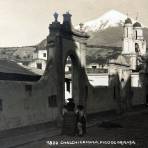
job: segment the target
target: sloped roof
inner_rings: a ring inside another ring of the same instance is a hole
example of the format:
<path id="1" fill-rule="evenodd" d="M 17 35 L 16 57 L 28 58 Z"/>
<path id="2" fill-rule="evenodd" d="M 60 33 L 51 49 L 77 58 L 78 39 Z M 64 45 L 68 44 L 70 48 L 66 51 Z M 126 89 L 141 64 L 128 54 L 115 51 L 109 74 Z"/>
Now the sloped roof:
<path id="1" fill-rule="evenodd" d="M 116 64 L 119 64 L 123 66 L 130 66 L 128 60 L 127 62 L 127 57 L 126 59 L 123 55 L 119 55 L 116 61 Z"/>
<path id="2" fill-rule="evenodd" d="M 0 72 L 4 73 L 23 74 L 30 75 L 34 75 L 36 74 L 24 68 L 16 63 L 17 62 L 7 60 L 5 59 L 0 59 Z"/>

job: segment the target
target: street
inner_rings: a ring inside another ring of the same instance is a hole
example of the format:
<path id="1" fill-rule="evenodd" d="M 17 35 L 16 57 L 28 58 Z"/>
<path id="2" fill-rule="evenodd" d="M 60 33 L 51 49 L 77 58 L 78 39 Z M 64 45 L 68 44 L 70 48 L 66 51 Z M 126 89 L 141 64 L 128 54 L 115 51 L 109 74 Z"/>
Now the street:
<path id="1" fill-rule="evenodd" d="M 87 133 L 84 137 L 80 137 L 76 136 L 72 137 L 62 135 L 60 136 L 55 136 L 46 140 L 42 140 L 37 142 L 35 140 L 35 142 L 20 146 L 17 148 L 53 148 L 60 147 L 67 148 L 74 147 L 81 148 L 83 147 L 90 148 L 88 147 L 101 148 L 147 148 L 148 146 L 148 132 L 147 134 L 148 128 L 148 110 L 145 110 L 138 113 L 129 115 L 123 115 L 122 117 L 118 117 L 117 119 L 110 121 L 103 122 L 102 124 L 96 122 L 96 125 L 91 127 L 87 129 Z"/>

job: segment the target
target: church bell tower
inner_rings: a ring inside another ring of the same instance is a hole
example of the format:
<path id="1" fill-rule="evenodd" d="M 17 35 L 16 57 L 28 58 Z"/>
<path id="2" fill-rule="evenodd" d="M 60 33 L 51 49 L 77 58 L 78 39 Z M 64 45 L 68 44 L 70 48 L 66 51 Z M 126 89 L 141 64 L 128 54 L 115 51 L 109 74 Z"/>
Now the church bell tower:
<path id="1" fill-rule="evenodd" d="M 137 70 L 137 68 L 139 64 L 139 58 L 144 55 L 146 54 L 146 41 L 144 39 L 143 33 L 143 29 L 140 23 L 138 22 L 134 22 L 136 23 L 132 24 L 132 20 L 129 18 L 128 17 L 125 21 L 124 26 L 123 44 L 122 50 L 122 54 L 126 57 L 129 62 L 131 70 Z"/>

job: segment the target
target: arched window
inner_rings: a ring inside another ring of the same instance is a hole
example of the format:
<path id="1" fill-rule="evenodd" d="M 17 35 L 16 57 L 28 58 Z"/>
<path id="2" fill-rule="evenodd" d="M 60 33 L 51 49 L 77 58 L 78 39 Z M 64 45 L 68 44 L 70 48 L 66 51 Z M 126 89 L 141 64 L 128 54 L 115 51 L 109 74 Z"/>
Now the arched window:
<path id="1" fill-rule="evenodd" d="M 0 111 L 4 110 L 3 109 L 2 99 L 0 99 Z"/>
<path id="2" fill-rule="evenodd" d="M 127 29 L 127 38 L 128 36 L 128 27 Z"/>
<path id="3" fill-rule="evenodd" d="M 135 52 L 138 53 L 139 53 L 139 44 L 137 43 L 135 43 Z"/>
<path id="4" fill-rule="evenodd" d="M 136 31 L 136 40 L 137 38 L 137 29 Z"/>

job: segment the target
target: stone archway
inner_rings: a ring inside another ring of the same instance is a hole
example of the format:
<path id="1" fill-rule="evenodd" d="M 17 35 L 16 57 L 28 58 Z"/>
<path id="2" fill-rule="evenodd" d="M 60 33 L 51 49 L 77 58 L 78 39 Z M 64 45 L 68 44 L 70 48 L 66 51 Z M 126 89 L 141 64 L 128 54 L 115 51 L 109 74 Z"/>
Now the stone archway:
<path id="1" fill-rule="evenodd" d="M 75 103 L 78 104 L 79 104 L 80 101 L 81 103 L 79 96 L 79 92 L 81 89 L 79 84 L 79 80 L 80 72 L 79 70 L 80 64 L 77 57 L 74 53 L 72 53 L 68 52 L 70 53 L 65 54 L 69 56 L 66 57 L 70 57 L 71 61 L 71 68 L 72 66 L 71 71 L 71 85 L 72 89 L 71 87 L 72 94 L 72 98 L 73 98 Z M 64 62 L 65 63 L 66 63 L 66 59 L 68 58 L 65 58 Z M 64 92 L 66 91 L 64 90 L 63 90 Z M 64 64 L 64 65 L 65 68 L 65 64 Z M 65 96 L 64 97 L 65 99 Z"/>
<path id="2" fill-rule="evenodd" d="M 68 56 L 71 58 L 73 66 L 73 93 L 72 95 L 77 104 L 81 104 L 85 106 L 86 102 L 85 98 L 86 82 L 86 77 L 85 67 L 86 61 L 85 57 L 86 51 L 86 42 L 88 38 L 88 35 L 83 32 L 81 32 L 74 30 L 71 21 L 71 14 L 67 13 L 63 15 L 64 19 L 62 24 L 55 19 L 55 21 L 49 26 L 50 32 L 49 36 L 47 38 L 47 43 L 48 57 L 49 57 L 48 61 L 53 61 L 54 70 L 55 74 L 54 75 L 56 79 L 55 78 L 56 92 L 56 96 L 60 115 L 63 107 L 65 96 L 64 84 L 65 82 L 65 63 Z M 51 54 L 52 52 L 52 56 L 51 58 Z"/>

